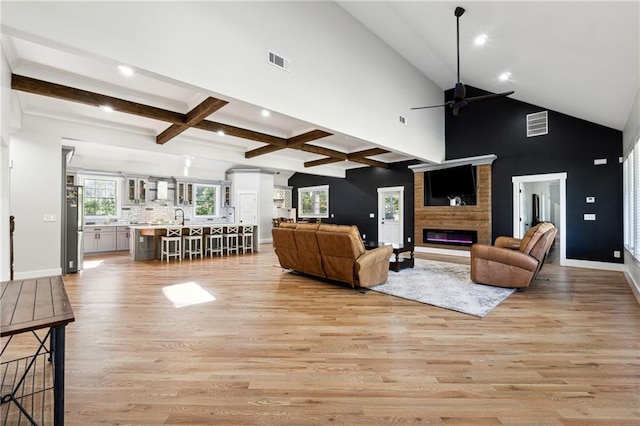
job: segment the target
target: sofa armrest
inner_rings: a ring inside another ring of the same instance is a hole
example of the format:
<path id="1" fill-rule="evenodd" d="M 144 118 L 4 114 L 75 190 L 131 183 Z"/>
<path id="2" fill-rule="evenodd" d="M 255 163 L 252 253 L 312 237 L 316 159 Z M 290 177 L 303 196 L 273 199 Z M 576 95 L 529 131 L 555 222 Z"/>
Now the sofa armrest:
<path id="1" fill-rule="evenodd" d="M 357 278 L 357 284 L 361 287 L 368 287 L 386 282 L 388 276 L 389 264 L 393 249 L 391 245 L 388 245 L 365 251 L 362 255 L 357 258 L 355 262 L 355 274 Z"/>
<path id="2" fill-rule="evenodd" d="M 490 246 L 475 244 L 471 248 L 471 278 L 473 282 L 504 287 L 519 288 L 528 286 L 533 279 L 537 270 L 538 262 L 536 259 L 519 251 L 501 247 Z"/>
<path id="3" fill-rule="evenodd" d="M 520 249 L 521 241 L 523 240 L 516 238 L 503 236 L 499 236 L 494 242 L 494 246 L 498 247 L 507 248 L 514 250 L 518 250 Z"/>

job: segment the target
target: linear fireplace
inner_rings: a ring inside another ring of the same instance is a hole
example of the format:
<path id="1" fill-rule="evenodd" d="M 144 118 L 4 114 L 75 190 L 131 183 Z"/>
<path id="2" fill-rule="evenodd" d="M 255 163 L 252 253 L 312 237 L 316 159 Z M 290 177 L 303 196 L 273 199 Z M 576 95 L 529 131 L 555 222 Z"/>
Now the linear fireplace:
<path id="1" fill-rule="evenodd" d="M 469 246 L 477 242 L 477 231 L 473 230 L 455 230 L 429 229 L 423 228 L 423 243 L 438 244 L 464 246 Z"/>

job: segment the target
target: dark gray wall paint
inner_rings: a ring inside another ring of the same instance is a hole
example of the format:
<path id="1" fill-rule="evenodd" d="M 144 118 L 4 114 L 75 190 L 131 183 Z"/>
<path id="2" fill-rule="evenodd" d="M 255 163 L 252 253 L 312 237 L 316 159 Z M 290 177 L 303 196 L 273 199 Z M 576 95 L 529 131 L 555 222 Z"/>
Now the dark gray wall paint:
<path id="1" fill-rule="evenodd" d="M 467 106 L 461 115 L 456 117 L 448 111 L 445 116 L 446 148 L 446 159 L 453 159 L 488 154 L 497 154 L 497 159 L 492 166 L 492 236 L 512 235 L 512 176 L 567 172 L 567 239 L 566 256 L 571 259 L 612 262 L 623 262 L 613 257 L 614 250 L 623 250 L 622 178 L 622 165 L 618 162 L 622 153 L 622 132 L 552 111 L 548 112 L 549 134 L 526 138 L 526 115 L 546 109 L 507 98 Z M 474 96 L 487 93 L 469 86 L 466 96 Z M 595 213 L 597 221 L 583 221 L 584 213 Z M 607 159 L 607 165 L 594 166 L 594 159 Z M 586 196 L 595 196 L 596 204 L 586 204 Z M 446 96 L 451 96 L 451 91 L 447 91 Z"/>
<path id="2" fill-rule="evenodd" d="M 388 169 L 373 167 L 366 167 L 347 171 L 345 179 L 316 176 L 316 175 L 296 173 L 289 179 L 288 184 L 293 187 L 293 204 L 297 209 L 297 188 L 320 185 L 329 185 L 329 206 L 330 214 L 334 214 L 334 218 L 323 219 L 322 223 L 345 224 L 352 224 L 357 225 L 361 234 L 366 234 L 368 241 L 376 241 L 378 236 L 377 223 L 378 210 L 377 205 L 377 188 L 384 187 L 404 186 L 404 236 L 406 241 L 407 237 L 413 238 L 414 230 L 414 186 L 413 173 L 407 166 L 411 164 L 417 164 L 418 161 L 391 163 Z M 374 213 L 376 218 L 369 218 L 369 213 Z"/>

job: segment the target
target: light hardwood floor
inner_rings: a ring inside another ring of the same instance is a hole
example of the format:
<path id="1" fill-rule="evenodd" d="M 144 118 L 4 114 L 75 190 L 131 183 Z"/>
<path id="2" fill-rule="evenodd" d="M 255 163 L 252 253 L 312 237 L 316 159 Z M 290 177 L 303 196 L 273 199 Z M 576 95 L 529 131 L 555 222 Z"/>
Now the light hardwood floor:
<path id="1" fill-rule="evenodd" d="M 66 421 L 68 425 L 116 424 L 121 425 L 372 425 L 376 424 L 555 425 L 640 425 L 640 309 L 622 274 L 546 265 L 534 285 L 514 294 L 483 319 L 370 291 L 360 291 L 285 272 L 279 268 L 271 246 L 262 244 L 260 253 L 176 263 L 133 262 L 124 254 L 87 256 L 87 270 L 64 277 L 77 319 L 67 327 Z M 214 301 L 177 308 L 164 296 L 163 287 L 194 281 L 214 297 Z M 430 257 L 468 263 L 466 259 Z"/>

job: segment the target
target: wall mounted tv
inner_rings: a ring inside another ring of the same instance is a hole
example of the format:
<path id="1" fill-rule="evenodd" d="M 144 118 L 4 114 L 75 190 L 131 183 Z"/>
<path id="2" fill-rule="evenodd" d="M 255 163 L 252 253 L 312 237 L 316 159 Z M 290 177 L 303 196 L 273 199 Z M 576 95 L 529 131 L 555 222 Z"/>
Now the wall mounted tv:
<path id="1" fill-rule="evenodd" d="M 425 173 L 424 197 L 425 205 L 449 205 L 450 198 L 460 197 L 462 204 L 471 205 L 476 204 L 476 167 L 471 165 L 462 166 L 433 170 Z"/>

